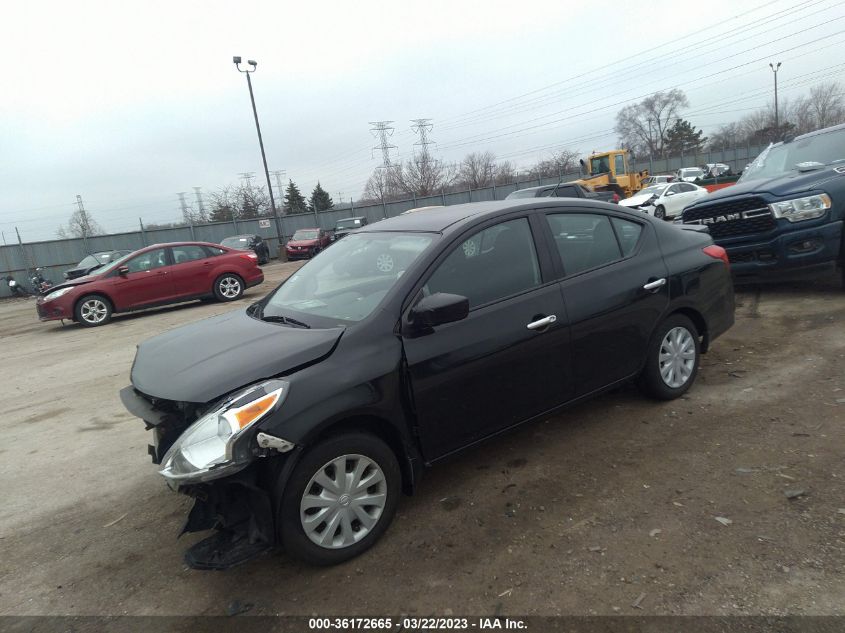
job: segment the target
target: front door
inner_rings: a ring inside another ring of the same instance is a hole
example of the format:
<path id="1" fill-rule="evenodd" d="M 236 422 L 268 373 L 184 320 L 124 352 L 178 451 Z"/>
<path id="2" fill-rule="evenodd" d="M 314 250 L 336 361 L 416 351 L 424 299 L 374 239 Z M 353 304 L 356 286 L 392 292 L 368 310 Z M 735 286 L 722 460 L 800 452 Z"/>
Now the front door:
<path id="1" fill-rule="evenodd" d="M 575 210 L 570 213 L 549 212 L 546 216 L 563 267 L 564 277 L 560 284 L 571 323 L 572 357 L 575 379 L 575 396 L 585 395 L 636 373 L 642 365 L 651 333 L 668 305 L 667 270 L 660 251 L 655 233 L 649 223 L 602 213 Z"/>
<path id="2" fill-rule="evenodd" d="M 426 459 L 434 459 L 554 407 L 568 399 L 573 391 L 570 371 L 568 322 L 560 292 L 546 263 L 542 268 L 528 218 L 523 217 L 491 226 L 458 242 L 438 264 L 421 289 L 419 296 L 441 292 L 465 296 L 469 299 L 470 311 L 467 319 L 435 327 L 430 333 L 414 337 L 412 332 L 404 332 L 403 343 L 417 413 L 421 442 Z"/>
<path id="3" fill-rule="evenodd" d="M 115 272 L 113 291 L 116 304 L 121 309 L 127 309 L 169 300 L 174 295 L 172 280 L 170 276 L 171 267 L 168 260 L 165 247 L 146 251 L 126 261 L 125 266 L 130 270 L 124 275 L 119 275 Z"/>

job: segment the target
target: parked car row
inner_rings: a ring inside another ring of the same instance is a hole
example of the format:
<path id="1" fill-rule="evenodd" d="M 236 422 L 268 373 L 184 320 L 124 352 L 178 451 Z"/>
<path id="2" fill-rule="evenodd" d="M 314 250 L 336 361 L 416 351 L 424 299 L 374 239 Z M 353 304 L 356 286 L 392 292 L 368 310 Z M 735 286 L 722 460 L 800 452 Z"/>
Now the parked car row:
<path id="1" fill-rule="evenodd" d="M 170 487 L 195 499 L 184 531 L 214 530 L 213 535 L 189 548 L 185 561 L 195 569 L 224 569 L 280 545 L 291 555 L 314 564 L 336 564 L 366 551 L 388 530 L 402 492 L 413 493 L 425 467 L 494 435 L 634 379 L 649 396 L 660 399 L 680 398 L 695 381 L 701 355 L 734 321 L 734 300 L 727 257 L 703 227 L 670 224 L 626 207 L 585 199 L 533 197 L 426 209 L 359 228 L 313 258 L 268 295 L 249 307 L 174 329 L 139 344 L 129 385 L 120 392 L 124 406 L 152 429 L 151 455 Z"/>

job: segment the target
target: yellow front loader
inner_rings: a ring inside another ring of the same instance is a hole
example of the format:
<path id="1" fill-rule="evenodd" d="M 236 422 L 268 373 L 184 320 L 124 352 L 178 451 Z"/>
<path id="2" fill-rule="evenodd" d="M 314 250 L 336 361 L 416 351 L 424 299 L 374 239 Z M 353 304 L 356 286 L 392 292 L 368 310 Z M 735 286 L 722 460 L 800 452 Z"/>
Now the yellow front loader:
<path id="1" fill-rule="evenodd" d="M 631 196 L 643 187 L 642 182 L 649 174 L 648 169 L 639 172 L 633 171 L 632 161 L 628 150 L 622 149 L 617 149 L 601 153 L 594 153 L 586 160 L 580 160 L 584 177 L 576 182 L 594 191 L 609 191 L 617 193 L 623 199 Z"/>

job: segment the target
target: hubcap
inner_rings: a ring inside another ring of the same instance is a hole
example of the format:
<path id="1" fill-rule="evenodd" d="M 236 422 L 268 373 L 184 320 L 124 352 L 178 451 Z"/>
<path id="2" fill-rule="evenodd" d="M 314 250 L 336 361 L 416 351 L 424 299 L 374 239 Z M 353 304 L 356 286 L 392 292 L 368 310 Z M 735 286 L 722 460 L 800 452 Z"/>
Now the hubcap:
<path id="1" fill-rule="evenodd" d="M 305 489 L 300 506 L 300 517 L 302 528 L 310 540 L 319 546 L 329 549 L 340 549 L 357 543 L 373 530 L 382 515 L 387 499 L 387 490 L 385 476 L 378 464 L 366 456 L 353 454 L 338 457 L 322 466 L 311 479 Z"/>
<path id="2" fill-rule="evenodd" d="M 219 286 L 221 294 L 227 298 L 233 298 L 238 296 L 241 288 L 240 282 L 236 279 L 231 277 L 226 277 L 220 281 Z"/>
<path id="3" fill-rule="evenodd" d="M 392 271 L 394 267 L 394 261 L 391 255 L 384 253 L 378 256 L 376 261 L 376 265 L 379 271 L 384 273 L 388 273 Z"/>
<path id="4" fill-rule="evenodd" d="M 107 312 L 107 308 L 104 302 L 98 299 L 91 299 L 82 304 L 81 311 L 81 315 L 84 320 L 89 323 L 100 323 L 106 318 Z"/>
<path id="5" fill-rule="evenodd" d="M 692 374 L 695 365 L 696 357 L 695 343 L 690 332 L 685 327 L 675 327 L 668 332 L 662 341 L 659 353 L 659 365 L 661 377 L 666 385 L 672 388 L 679 388 L 687 382 Z"/>
<path id="6" fill-rule="evenodd" d="M 655 210 L 655 217 L 659 219 L 663 219 L 665 214 L 665 212 L 663 208 L 659 207 Z"/>

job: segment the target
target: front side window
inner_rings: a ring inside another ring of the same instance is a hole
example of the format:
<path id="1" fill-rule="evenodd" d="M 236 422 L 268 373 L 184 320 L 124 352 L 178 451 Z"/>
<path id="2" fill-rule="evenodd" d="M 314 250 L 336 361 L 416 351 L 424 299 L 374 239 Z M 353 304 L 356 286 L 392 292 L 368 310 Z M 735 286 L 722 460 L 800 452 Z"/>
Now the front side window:
<path id="1" fill-rule="evenodd" d="M 164 247 L 145 252 L 133 258 L 126 263 L 130 273 L 141 272 L 147 271 L 162 267 L 167 265 L 166 254 Z"/>
<path id="2" fill-rule="evenodd" d="M 528 220 L 521 218 L 499 224 L 483 230 L 462 241 L 441 263 L 429 279 L 423 290 L 425 294 L 446 293 L 468 297 L 470 309 L 516 294 L 540 285 L 541 279 L 537 257 Z"/>
<path id="3" fill-rule="evenodd" d="M 563 263 L 565 274 L 571 275 L 621 259 L 622 253 L 609 219 L 607 216 L 595 214 L 548 214 L 546 217 L 556 243 L 557 249 Z"/>
<path id="4" fill-rule="evenodd" d="M 290 317 L 310 326 L 314 321 L 308 317 L 330 319 L 334 324 L 359 321 L 368 317 L 418 257 L 434 240 L 434 234 L 377 232 L 351 234 L 324 251 L 319 257 L 311 260 L 291 276 L 269 297 L 260 317 L 269 320 L 273 317 Z"/>
<path id="5" fill-rule="evenodd" d="M 205 251 L 201 246 L 191 245 L 184 245 L 180 246 L 176 246 L 172 248 L 174 263 L 179 264 L 202 259 L 208 257 Z"/>
<path id="6" fill-rule="evenodd" d="M 615 172 L 617 175 L 626 173 L 624 158 L 624 155 L 618 153 L 615 157 Z"/>

